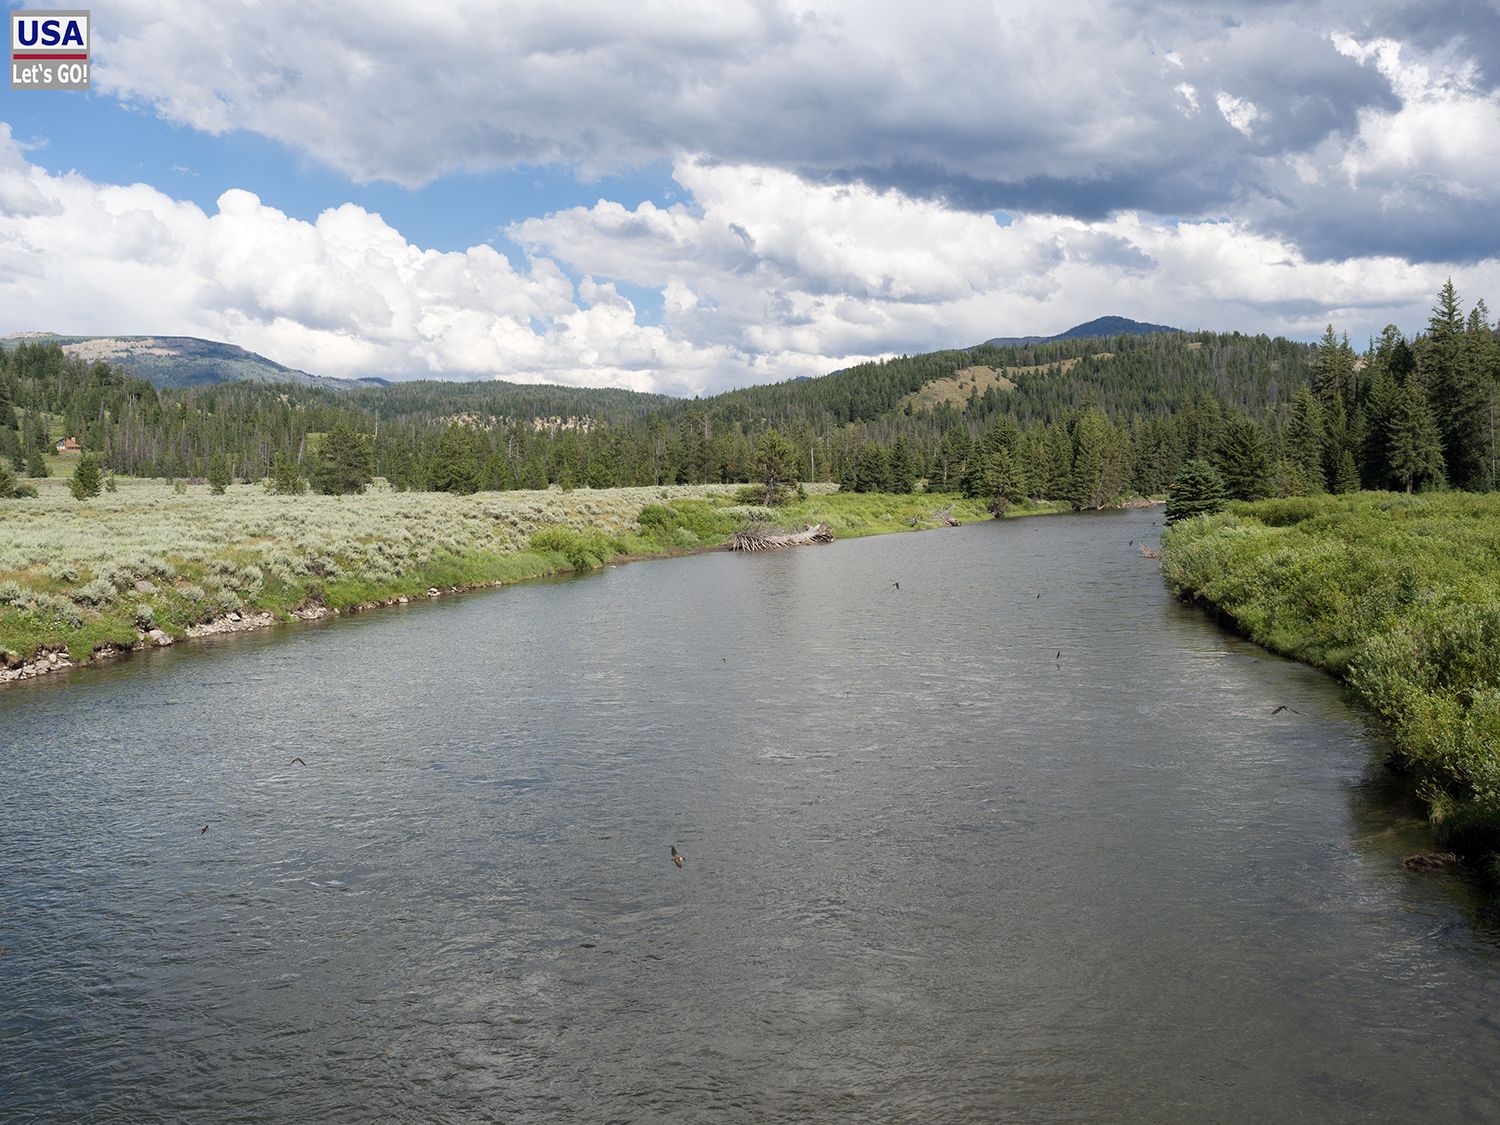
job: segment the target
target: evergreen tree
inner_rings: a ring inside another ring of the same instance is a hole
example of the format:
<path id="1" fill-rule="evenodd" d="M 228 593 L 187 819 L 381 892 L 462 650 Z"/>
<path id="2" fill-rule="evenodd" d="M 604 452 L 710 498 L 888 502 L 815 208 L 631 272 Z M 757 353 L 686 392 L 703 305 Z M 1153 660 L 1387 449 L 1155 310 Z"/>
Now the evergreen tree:
<path id="1" fill-rule="evenodd" d="M 232 471 L 230 459 L 228 453 L 220 452 L 211 459 L 208 471 L 207 478 L 211 493 L 218 495 L 224 494 L 232 480 Z"/>
<path id="2" fill-rule="evenodd" d="M 1467 338 L 1465 321 L 1451 278 L 1441 289 L 1429 321 L 1429 331 L 1417 358 L 1441 438 L 1448 479 L 1457 487 L 1479 489 L 1487 484 L 1488 395 L 1481 376 L 1470 359 L 1471 341 Z"/>
<path id="3" fill-rule="evenodd" d="M 26 474 L 33 479 L 47 478 L 50 474 L 45 457 L 41 452 L 34 450 L 26 456 Z"/>
<path id="4" fill-rule="evenodd" d="M 0 430 L 0 456 L 9 463 L 14 472 L 21 473 L 25 471 L 25 459 L 21 450 L 18 436 L 15 432 Z"/>
<path id="5" fill-rule="evenodd" d="M 541 490 L 546 489 L 549 483 L 544 460 L 540 451 L 533 451 L 522 464 L 520 475 L 520 486 L 525 489 L 532 490 Z"/>
<path id="6" fill-rule="evenodd" d="M 1474 428 L 1479 449 L 1478 455 L 1482 470 L 1477 486 L 1486 489 L 1500 488 L 1500 464 L 1496 461 L 1500 450 L 1500 388 L 1500 340 L 1489 323 L 1489 311 L 1483 298 L 1477 300 L 1466 325 L 1466 359 L 1480 409 L 1480 415 Z"/>
<path id="7" fill-rule="evenodd" d="M 1269 496 L 1271 488 L 1271 463 L 1268 437 L 1255 422 L 1245 416 L 1235 416 L 1228 421 L 1221 432 L 1213 460 L 1223 479 L 1227 497 L 1239 500 L 1255 500 Z"/>
<path id="8" fill-rule="evenodd" d="M 1322 405 L 1309 389 L 1305 387 L 1298 390 L 1293 399 L 1291 416 L 1284 437 L 1286 459 L 1296 466 L 1300 477 L 1300 484 L 1295 491 L 1305 494 L 1315 494 L 1327 491 L 1327 479 L 1324 466 L 1326 435 Z"/>
<path id="9" fill-rule="evenodd" d="M 1386 431 L 1387 440 L 1386 459 L 1395 483 L 1409 493 L 1417 487 L 1435 486 L 1440 488 L 1445 482 L 1441 438 L 1433 412 L 1428 404 L 1426 393 L 1418 382 L 1413 379 L 1397 387 Z"/>
<path id="10" fill-rule="evenodd" d="M 1047 470 L 1044 483 L 1046 488 L 1039 495 L 1058 500 L 1066 499 L 1070 493 L 1072 481 L 1073 457 L 1073 441 L 1066 425 L 1060 422 L 1053 422 L 1046 427 Z"/>
<path id="11" fill-rule="evenodd" d="M 102 483 L 99 465 L 92 453 L 86 452 L 81 455 L 69 482 L 69 490 L 75 498 L 80 501 L 98 496 L 102 488 Z"/>
<path id="12" fill-rule="evenodd" d="M 1185 462 L 1171 486 L 1164 519 L 1169 525 L 1178 521 L 1221 511 L 1225 502 L 1225 481 L 1209 462 L 1198 457 Z"/>
<path id="13" fill-rule="evenodd" d="M 307 491 L 307 482 L 300 474 L 296 458 L 286 452 L 277 452 L 274 458 L 269 483 L 270 491 L 278 495 L 299 495 Z"/>
<path id="14" fill-rule="evenodd" d="M 917 476 L 916 465 L 910 448 L 904 436 L 898 436 L 891 448 L 889 456 L 889 477 L 890 491 L 901 494 L 908 494 L 915 491 Z"/>
<path id="15" fill-rule="evenodd" d="M 761 436 L 755 451 L 755 478 L 764 490 L 763 503 L 769 506 L 783 502 L 789 489 L 797 483 L 799 457 L 795 447 L 790 441 L 775 429 L 767 429 Z"/>
<path id="16" fill-rule="evenodd" d="M 468 495 L 478 491 L 482 482 L 482 470 L 477 448 L 477 435 L 467 427 L 453 423 L 443 434 L 437 445 L 429 471 L 428 487 L 432 490 Z M 573 481 L 573 462 L 569 461 L 566 467 L 569 475 L 567 481 Z M 560 476 L 559 480 L 565 488 L 573 487 Z"/>
<path id="17" fill-rule="evenodd" d="M 985 455 L 984 484 L 984 498 L 991 513 L 997 518 L 1002 517 L 1012 502 L 1022 495 L 1014 459 L 1010 450 L 1002 445 Z"/>
<path id="18" fill-rule="evenodd" d="M 13 407 L 13 403 L 8 381 L 4 376 L 0 374 L 0 430 L 7 430 L 14 431 L 19 429 L 19 423 Z"/>
<path id="19" fill-rule="evenodd" d="M 20 483 L 10 465 L 4 461 L 0 459 L 0 499 L 12 499 L 26 497 L 35 497 L 37 493 L 34 487 L 26 484 Z"/>
<path id="20" fill-rule="evenodd" d="M 1360 487 L 1360 479 L 1351 450 L 1345 449 L 1342 453 L 1331 482 L 1331 491 L 1336 494 L 1344 494 L 1359 491 Z"/>
<path id="21" fill-rule="evenodd" d="M 343 495 L 349 493 L 361 493 L 374 478 L 374 455 L 369 439 L 345 423 L 338 423 L 326 433 L 319 447 L 312 474 L 313 484 L 318 492 L 329 495 Z"/>
<path id="22" fill-rule="evenodd" d="M 856 490 L 860 492 L 886 492 L 890 490 L 889 481 L 889 467 L 886 453 L 878 444 L 871 442 L 865 444 L 860 451 L 856 468 L 857 478 Z"/>
<path id="23" fill-rule="evenodd" d="M 1089 407 L 1079 414 L 1072 427 L 1073 453 L 1072 473 L 1066 496 L 1076 510 L 1099 509 L 1120 496 L 1128 479 L 1129 453 L 1125 442 L 1098 407 Z"/>
<path id="24" fill-rule="evenodd" d="M 1318 347 L 1312 365 L 1313 389 L 1328 417 L 1345 412 L 1354 400 L 1355 357 L 1346 334 L 1341 340 L 1330 323 Z"/>
<path id="25" fill-rule="evenodd" d="M 936 463 L 937 471 L 936 475 L 940 481 L 940 490 L 945 491 L 957 486 L 961 478 L 964 467 L 970 455 L 972 440 L 967 427 L 953 426 L 945 430 L 940 441 Z"/>

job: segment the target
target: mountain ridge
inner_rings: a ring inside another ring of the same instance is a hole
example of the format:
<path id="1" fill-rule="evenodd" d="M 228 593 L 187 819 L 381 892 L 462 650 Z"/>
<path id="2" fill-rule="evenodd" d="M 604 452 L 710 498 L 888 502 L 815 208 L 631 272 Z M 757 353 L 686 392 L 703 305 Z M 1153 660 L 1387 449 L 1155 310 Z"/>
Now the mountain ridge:
<path id="1" fill-rule="evenodd" d="M 1126 335 L 1147 335 L 1161 333 L 1182 333 L 1183 329 L 1133 320 L 1125 317 L 1107 315 L 1072 327 L 1060 333 L 1049 336 L 997 337 L 984 341 L 984 345 L 1003 347 L 1052 343 L 1075 339 L 1105 338 Z"/>
<path id="2" fill-rule="evenodd" d="M 284 365 L 237 345 L 190 336 L 125 335 L 111 336 L 66 335 L 57 333 L 28 331 L 9 334 L 0 339 L 0 346 L 12 351 L 20 343 L 57 343 L 65 353 L 86 361 L 101 360 L 168 390 L 244 381 L 293 384 L 339 390 L 390 385 L 390 381 L 374 377 L 344 379 L 315 375 Z"/>
<path id="3" fill-rule="evenodd" d="M 101 360 L 165 389 L 181 389 L 237 382 L 284 383 L 342 391 L 398 386 L 408 382 L 485 383 L 490 380 L 446 379 L 438 375 L 425 380 L 391 380 L 378 377 L 342 378 L 318 375 L 285 365 L 238 345 L 192 336 L 125 335 L 91 336 L 22 330 L 0 337 L 0 346 L 10 351 L 23 342 L 56 342 L 65 353 L 87 361 Z M 973 348 L 1030 346 L 1089 338 L 1183 332 L 1181 329 L 1106 315 L 1051 336 L 995 337 Z M 788 383 L 805 383 L 839 371 L 793 377 Z M 716 398 L 733 390 L 705 397 Z"/>

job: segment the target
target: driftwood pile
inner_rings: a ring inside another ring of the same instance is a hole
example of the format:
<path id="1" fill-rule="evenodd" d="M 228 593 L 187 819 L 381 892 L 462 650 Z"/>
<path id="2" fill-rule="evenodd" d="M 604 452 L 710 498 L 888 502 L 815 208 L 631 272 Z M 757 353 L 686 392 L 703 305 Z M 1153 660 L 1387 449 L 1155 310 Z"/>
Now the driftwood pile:
<path id="1" fill-rule="evenodd" d="M 758 551 L 818 543 L 832 542 L 834 537 L 828 525 L 820 523 L 796 532 L 784 532 L 773 528 L 761 527 L 750 527 L 735 533 L 731 538 L 728 545 L 730 550 L 741 551 Z"/>

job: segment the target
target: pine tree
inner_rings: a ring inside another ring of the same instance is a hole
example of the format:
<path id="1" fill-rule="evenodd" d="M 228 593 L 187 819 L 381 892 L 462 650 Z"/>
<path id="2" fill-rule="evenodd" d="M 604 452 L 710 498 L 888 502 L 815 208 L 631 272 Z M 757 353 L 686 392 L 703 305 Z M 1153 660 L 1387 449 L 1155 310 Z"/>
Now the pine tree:
<path id="1" fill-rule="evenodd" d="M 1483 488 L 1487 482 L 1488 393 L 1469 355 L 1472 344 L 1465 331 L 1465 320 L 1451 278 L 1441 289 L 1429 321 L 1429 331 L 1417 358 L 1441 439 L 1448 480 L 1456 487 L 1470 489 Z"/>
<path id="2" fill-rule="evenodd" d="M 10 465 L 4 461 L 0 459 L 0 499 L 11 499 L 37 496 L 36 489 L 31 485 L 20 483 Z"/>
<path id="3" fill-rule="evenodd" d="M 997 518 L 1002 517 L 1012 502 L 1022 495 L 1015 463 L 1011 451 L 1002 445 L 985 455 L 984 482 L 984 495 L 989 511 Z"/>
<path id="4" fill-rule="evenodd" d="M 886 453 L 879 445 L 872 442 L 864 445 L 860 451 L 856 468 L 857 478 L 856 490 L 860 492 L 889 492 L 889 466 Z"/>
<path id="5" fill-rule="evenodd" d="M 1324 464 L 1326 435 L 1322 405 L 1307 387 L 1299 388 L 1293 399 L 1291 416 L 1284 437 L 1286 458 L 1297 467 L 1301 480 L 1298 493 L 1315 494 L 1327 491 L 1327 480 Z"/>
<path id="6" fill-rule="evenodd" d="M 318 492 L 328 495 L 342 495 L 350 493 L 361 493 L 374 478 L 374 457 L 369 437 L 357 432 L 346 423 L 338 423 L 326 433 L 319 447 L 312 474 L 313 484 Z"/>
<path id="7" fill-rule="evenodd" d="M 970 455 L 972 440 L 967 428 L 960 426 L 952 426 L 944 432 L 939 444 L 937 460 L 938 473 L 941 483 L 941 490 L 946 491 L 956 486 L 961 478 L 964 466 Z"/>
<path id="8" fill-rule="evenodd" d="M 1092 406 L 1079 413 L 1072 428 L 1073 452 L 1072 472 L 1066 497 L 1076 510 L 1099 509 L 1121 495 L 1128 476 L 1128 446 L 1100 409 Z"/>
<path id="9" fill-rule="evenodd" d="M 99 465 L 92 453 L 85 452 L 81 456 L 69 481 L 69 490 L 75 498 L 80 501 L 98 496 L 102 489 L 102 483 Z"/>
<path id="10" fill-rule="evenodd" d="M 278 495 L 299 495 L 307 491 L 307 481 L 300 475 L 297 461 L 291 454 L 284 452 L 277 452 L 273 460 L 271 475 L 268 483 L 270 491 Z"/>
<path id="11" fill-rule="evenodd" d="M 1344 413 L 1354 400 L 1355 357 L 1346 334 L 1341 340 L 1330 323 L 1318 347 L 1312 366 L 1314 392 L 1323 406 L 1327 416 Z"/>
<path id="12" fill-rule="evenodd" d="M 232 469 L 229 455 L 224 452 L 220 452 L 211 459 L 208 470 L 207 478 L 211 493 L 217 495 L 223 495 L 232 481 Z"/>
<path id="13" fill-rule="evenodd" d="M 755 478 L 764 490 L 763 503 L 768 506 L 780 504 L 786 499 L 788 491 L 796 482 L 799 459 L 796 449 L 790 441 L 775 429 L 767 429 L 761 436 L 755 451 Z"/>
<path id="14" fill-rule="evenodd" d="M 1331 482 L 1331 491 L 1336 494 L 1344 494 L 1359 491 L 1360 487 L 1360 478 L 1351 452 L 1346 448 L 1342 453 Z"/>
<path id="15" fill-rule="evenodd" d="M 591 435 L 588 451 L 587 467 L 583 475 L 586 486 L 595 489 L 611 488 L 619 483 L 619 451 L 607 432 Z"/>
<path id="16" fill-rule="evenodd" d="M 1271 464 L 1268 439 L 1261 427 L 1245 416 L 1235 416 L 1225 424 L 1216 447 L 1213 462 L 1223 478 L 1226 494 L 1231 498 L 1239 500 L 1254 500 L 1263 498 L 1271 493 Z"/>
<path id="17" fill-rule="evenodd" d="M 915 491 L 917 476 L 916 465 L 910 448 L 904 436 L 898 436 L 891 448 L 889 456 L 889 477 L 890 491 L 901 494 L 908 494 Z"/>
<path id="18" fill-rule="evenodd" d="M 1424 389 L 1413 378 L 1397 388 L 1387 428 L 1387 443 L 1386 458 L 1395 482 L 1408 493 L 1420 486 L 1442 486 L 1445 482 L 1441 437 Z"/>
<path id="19" fill-rule="evenodd" d="M 1488 490 L 1500 487 L 1500 464 L 1496 461 L 1500 450 L 1500 388 L 1500 341 L 1489 322 L 1489 310 L 1483 298 L 1477 300 L 1466 325 L 1466 359 L 1479 410 L 1474 426 L 1481 472 L 1474 486 Z"/>
<path id="20" fill-rule="evenodd" d="M 1207 460 L 1196 458 L 1184 462 L 1171 486 L 1164 519 L 1169 525 L 1178 521 L 1221 511 L 1225 502 L 1225 488 L 1223 479 Z"/>
<path id="21" fill-rule="evenodd" d="M 442 435 L 435 450 L 429 470 L 428 486 L 431 490 L 468 495 L 478 491 L 482 482 L 482 472 L 477 450 L 477 435 L 467 427 L 454 423 Z M 566 482 L 560 474 L 559 481 L 566 488 L 572 487 L 572 461 L 565 466 L 569 473 Z"/>
<path id="22" fill-rule="evenodd" d="M 0 374 L 0 430 L 19 430 L 19 424 L 14 409 L 8 380 Z"/>

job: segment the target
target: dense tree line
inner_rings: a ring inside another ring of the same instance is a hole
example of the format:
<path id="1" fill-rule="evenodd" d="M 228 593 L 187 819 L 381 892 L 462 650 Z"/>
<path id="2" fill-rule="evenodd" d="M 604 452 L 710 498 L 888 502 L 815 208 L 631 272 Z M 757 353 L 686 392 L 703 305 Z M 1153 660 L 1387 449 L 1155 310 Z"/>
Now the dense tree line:
<path id="1" fill-rule="evenodd" d="M 1317 346 L 1242 334 L 1161 334 L 945 351 L 866 364 L 823 376 L 686 401 L 616 390 L 427 382 L 346 391 L 251 382 L 166 391 L 103 364 L 70 359 L 53 343 L 23 343 L 0 355 L 0 452 L 16 474 L 41 475 L 52 439 L 74 435 L 113 472 L 137 475 L 262 481 L 283 490 L 355 491 L 379 475 L 398 488 L 454 491 L 764 480 L 769 456 L 777 478 L 836 481 L 853 490 L 910 491 L 919 482 L 986 498 L 998 507 L 1025 495 L 1067 500 L 1081 508 L 1097 507 L 1124 493 L 1162 493 L 1190 459 L 1211 464 L 1229 496 L 1242 498 L 1374 488 L 1495 488 L 1500 343 L 1483 300 L 1465 314 L 1451 282 L 1440 292 L 1426 331 L 1409 340 L 1391 326 L 1360 355 L 1331 327 Z M 972 392 L 964 403 L 925 405 L 915 391 L 976 364 L 1004 370 L 1014 386 Z"/>

